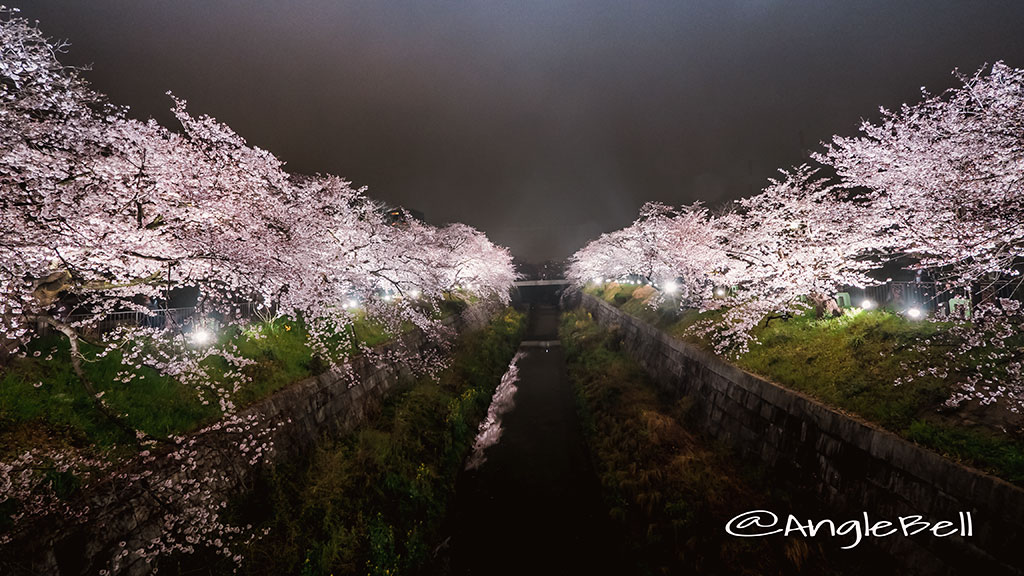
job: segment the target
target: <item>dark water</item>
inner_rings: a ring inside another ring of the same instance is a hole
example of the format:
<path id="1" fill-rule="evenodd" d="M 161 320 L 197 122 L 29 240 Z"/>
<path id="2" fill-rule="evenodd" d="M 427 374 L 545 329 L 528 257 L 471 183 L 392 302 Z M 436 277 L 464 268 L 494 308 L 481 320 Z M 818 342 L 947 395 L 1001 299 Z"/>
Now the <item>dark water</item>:
<path id="1" fill-rule="evenodd" d="M 575 410 L 575 404 L 562 350 L 557 345 L 549 347 L 529 347 L 519 363 L 520 375 L 514 408 L 504 416 L 501 440 L 485 451 L 486 461 L 479 469 L 464 472 L 457 483 L 451 542 L 451 568 L 454 575 L 629 574 L 620 538 L 601 499 L 599 482 L 590 463 Z M 558 308 L 540 305 L 531 309 L 527 341 L 557 341 Z"/>

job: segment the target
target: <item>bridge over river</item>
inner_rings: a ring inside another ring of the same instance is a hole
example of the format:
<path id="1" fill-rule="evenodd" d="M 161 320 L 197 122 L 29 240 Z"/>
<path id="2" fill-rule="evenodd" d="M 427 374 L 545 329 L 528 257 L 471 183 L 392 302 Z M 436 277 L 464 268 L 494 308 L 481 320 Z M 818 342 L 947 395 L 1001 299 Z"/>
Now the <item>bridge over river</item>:
<path id="1" fill-rule="evenodd" d="M 569 285 L 571 283 L 566 279 L 541 279 L 537 280 L 523 280 L 514 282 L 514 286 L 518 288 L 528 287 L 564 287 Z"/>

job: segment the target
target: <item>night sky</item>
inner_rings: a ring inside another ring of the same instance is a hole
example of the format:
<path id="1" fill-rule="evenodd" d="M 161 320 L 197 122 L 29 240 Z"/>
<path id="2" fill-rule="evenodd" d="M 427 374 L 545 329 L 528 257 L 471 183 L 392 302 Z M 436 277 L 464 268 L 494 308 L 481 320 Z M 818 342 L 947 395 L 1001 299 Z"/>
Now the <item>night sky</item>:
<path id="1" fill-rule="evenodd" d="M 52 37 L 73 42 L 64 63 L 94 65 L 86 75 L 95 87 L 142 118 L 152 116 L 173 128 L 166 90 L 188 99 L 193 114 L 207 113 L 228 124 L 252 144 L 272 151 L 297 173 L 336 173 L 368 188 L 371 197 L 423 211 L 431 223 L 466 221 L 525 259 L 563 258 L 600 233 L 629 224 L 644 201 L 716 203 L 757 192 L 778 168 L 797 164 L 833 134 L 854 135 L 861 118 L 876 118 L 878 107 L 918 101 L 922 85 L 935 93 L 954 85 L 953 68 L 969 73 L 996 60 L 1024 68 L 1024 1 L 681 0 L 661 2 L 517 0 L 467 2 L 296 0 L 8 0 Z"/>

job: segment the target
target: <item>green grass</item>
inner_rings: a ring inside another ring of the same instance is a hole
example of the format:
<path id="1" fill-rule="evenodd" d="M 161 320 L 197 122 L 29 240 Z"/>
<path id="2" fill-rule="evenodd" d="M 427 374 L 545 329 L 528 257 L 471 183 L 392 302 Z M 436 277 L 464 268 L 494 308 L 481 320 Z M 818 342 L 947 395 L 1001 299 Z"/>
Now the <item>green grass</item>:
<path id="1" fill-rule="evenodd" d="M 100 450 L 108 449 L 126 440 L 122 432 L 99 412 L 73 372 L 67 342 L 63 337 L 51 336 L 34 343 L 27 358 L 15 358 L 0 377 L 0 458 L 8 458 L 15 452 L 42 444 L 67 444 L 77 447 L 93 445 Z M 153 370 L 146 368 L 135 371 L 142 379 L 130 384 L 119 382 L 114 377 L 122 368 L 119 354 L 112 354 L 102 359 L 83 364 L 86 375 L 104 395 L 106 403 L 130 425 L 157 435 L 177 434 L 194 427 L 197 423 L 216 416 L 218 411 L 213 406 L 203 406 L 194 393 L 170 378 L 161 377 Z M 95 355 L 96 348 L 85 343 L 83 350 L 87 357 Z M 30 356 L 35 351 L 41 352 L 39 357 Z"/>
<path id="2" fill-rule="evenodd" d="M 12 358 L 0 374 L 0 461 L 34 447 L 71 447 L 96 453 L 129 454 L 133 440 L 94 407 L 92 399 L 72 370 L 68 343 L 64 335 L 54 334 L 33 341 L 25 358 Z M 219 418 L 221 414 L 215 399 L 192 388 L 147 367 L 129 369 L 123 365 L 120 350 L 102 357 L 97 354 L 102 348 L 83 341 L 84 371 L 107 405 L 129 426 L 158 438 L 187 434 Z M 314 355 L 308 345 L 306 329 L 301 321 L 277 319 L 273 321 L 255 323 L 246 327 L 228 326 L 218 332 L 219 343 L 233 342 L 241 356 L 256 362 L 241 369 L 252 380 L 243 385 L 232 400 L 240 407 L 253 403 L 292 383 L 322 372 L 334 358 L 326 360 Z M 358 316 L 354 323 L 328 339 L 330 345 L 340 345 L 341 356 L 358 354 L 358 345 L 376 346 L 394 337 L 380 324 Z M 228 364 L 221 357 L 209 357 L 202 365 L 213 383 L 225 383 Z M 442 306 L 441 313 L 448 314 L 465 307 L 464 303 L 449 301 Z M 136 377 L 127 384 L 115 377 L 125 369 Z"/>
<path id="3" fill-rule="evenodd" d="M 481 331 L 460 336 L 451 365 L 437 381 L 425 379 L 406 390 L 393 392 L 376 415 L 356 432 L 322 443 L 308 460 L 281 465 L 264 478 L 256 492 L 234 505 L 235 514 L 247 522 L 271 528 L 269 536 L 248 549 L 242 572 L 252 574 L 389 574 L 432 573 L 429 565 L 461 465 L 472 446 L 478 424 L 525 331 L 525 317 L 509 308 Z"/>
<path id="4" fill-rule="evenodd" d="M 989 471 L 1017 485 L 1024 486 L 1024 445 L 1019 441 L 1010 440 L 1004 435 L 997 434 L 983 428 L 952 426 L 934 417 L 914 420 L 904 432 L 904 436 L 913 441 L 942 453 L 948 457 Z"/>
<path id="5" fill-rule="evenodd" d="M 753 333 L 755 340 L 746 352 L 730 360 L 740 367 L 784 386 L 810 395 L 835 408 L 855 414 L 952 458 L 997 475 L 1013 483 L 1024 485 L 1024 438 L 1001 430 L 1004 419 L 999 406 L 978 412 L 970 423 L 960 416 L 942 413 L 939 409 L 952 392 L 952 382 L 927 374 L 915 377 L 913 381 L 896 385 L 896 378 L 908 372 L 902 365 L 919 368 L 930 366 L 929 356 L 943 352 L 935 345 L 922 350 L 919 344 L 928 339 L 940 343 L 948 326 L 942 323 L 909 321 L 889 312 L 876 310 L 847 314 L 836 318 L 818 319 L 808 314 L 761 323 Z M 687 330 L 696 320 L 713 319 L 722 312 L 677 311 L 670 302 L 654 308 L 631 296 L 638 286 L 609 284 L 602 288 L 588 288 L 588 293 L 600 298 L 680 339 L 711 350 L 710 341 L 690 335 Z"/>
<path id="6" fill-rule="evenodd" d="M 583 291 L 614 305 L 625 312 L 663 330 L 676 337 L 688 342 L 705 345 L 710 345 L 706 338 L 694 336 L 688 333 L 688 329 L 699 321 L 714 320 L 721 317 L 722 311 L 699 312 L 692 309 L 680 309 L 674 300 L 667 299 L 660 302 L 644 298 L 653 292 L 653 287 L 631 284 L 608 283 L 598 287 L 589 286 Z"/>
<path id="7" fill-rule="evenodd" d="M 761 469 L 740 467 L 729 448 L 700 437 L 688 423 L 691 400 L 661 396 L 642 369 L 623 351 L 617 335 L 600 327 L 586 312 L 579 310 L 563 315 L 560 332 L 586 436 L 611 517 L 623 527 L 633 557 L 641 574 L 712 573 L 747 574 L 796 573 L 843 573 L 858 557 L 848 552 L 830 555 L 820 544 L 796 538 L 741 539 L 726 536 L 721 528 L 737 513 L 757 509 L 800 511 L 784 487 L 774 486 L 769 490 Z"/>
<path id="8" fill-rule="evenodd" d="M 890 312 L 867 311 L 819 321 L 806 314 L 785 321 L 777 320 L 759 328 L 756 333 L 757 341 L 735 362 L 742 368 L 767 377 L 790 388 L 811 394 L 831 405 L 844 408 L 891 429 L 902 430 L 926 412 L 934 411 L 949 395 L 948 384 L 935 377 L 921 377 L 906 385 L 893 385 L 896 376 L 905 372 L 900 363 L 919 364 L 927 360 L 926 353 L 916 349 L 914 341 L 932 336 L 944 327 L 930 322 L 909 323 Z"/>

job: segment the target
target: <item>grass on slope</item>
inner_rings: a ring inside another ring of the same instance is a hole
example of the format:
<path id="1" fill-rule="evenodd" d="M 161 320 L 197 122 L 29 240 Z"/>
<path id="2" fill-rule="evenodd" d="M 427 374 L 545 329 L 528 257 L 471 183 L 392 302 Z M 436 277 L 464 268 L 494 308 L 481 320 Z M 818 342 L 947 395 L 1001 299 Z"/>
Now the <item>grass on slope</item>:
<path id="1" fill-rule="evenodd" d="M 12 358 L 0 374 L 0 460 L 7 460 L 28 449 L 36 447 L 92 447 L 100 453 L 132 439 L 94 407 L 92 399 L 73 372 L 67 339 L 58 333 L 33 341 L 24 358 Z M 204 403 L 196 390 L 149 367 L 134 368 L 122 365 L 122 352 L 118 350 L 104 356 L 97 354 L 103 349 L 82 340 L 83 368 L 88 378 L 102 395 L 103 401 L 131 427 L 157 437 L 186 434 L 218 418 L 221 413 L 215 402 Z M 279 319 L 256 323 L 244 330 L 237 326 L 228 326 L 218 332 L 219 343 L 232 342 L 237 346 L 239 355 L 256 363 L 241 369 L 252 380 L 243 385 L 234 398 L 236 404 L 242 406 L 253 403 L 292 383 L 322 371 L 327 364 L 314 356 L 307 344 L 307 334 L 301 322 Z M 358 317 L 354 324 L 346 328 L 353 341 L 372 347 L 392 338 L 381 325 Z M 213 382 L 224 382 L 228 364 L 218 357 L 209 357 L 201 363 Z M 124 374 L 134 375 L 130 381 L 125 382 Z M 346 353 L 356 353 L 354 343 Z"/>
<path id="2" fill-rule="evenodd" d="M 875 310 L 818 320 L 809 314 L 761 323 L 754 332 L 755 340 L 747 352 L 732 360 L 737 366 L 792 389 L 804 392 L 838 409 L 855 414 L 952 458 L 987 471 L 1014 483 L 1024 486 L 1024 436 L 1005 424 L 1002 405 L 959 415 L 939 410 L 952 391 L 952 382 L 926 373 L 907 383 L 896 384 L 897 377 L 908 372 L 903 366 L 928 366 L 930 357 L 916 345 L 947 328 L 943 323 L 909 321 L 887 311 Z M 644 287 L 611 283 L 601 288 L 586 291 L 677 337 L 711 350 L 709 343 L 686 332 L 695 321 L 713 317 L 720 312 L 680 311 L 669 303 L 653 307 L 644 302 Z"/>
<path id="3" fill-rule="evenodd" d="M 744 574 L 819 573 L 855 573 L 848 568 L 866 559 L 866 551 L 835 551 L 835 543 L 823 546 L 822 541 L 778 536 L 761 539 L 730 538 L 722 528 L 729 519 L 742 512 L 759 509 L 799 512 L 808 503 L 791 499 L 788 487 L 773 486 L 770 491 L 759 469 L 741 467 L 726 447 L 699 437 L 687 423 L 690 400 L 662 397 L 640 367 L 622 350 L 615 334 L 600 327 L 586 312 L 578 310 L 564 315 L 560 330 L 584 428 L 612 517 L 625 528 L 631 551 L 641 574 L 713 573 Z"/>
<path id="4" fill-rule="evenodd" d="M 433 553 L 459 470 L 472 445 L 479 421 L 483 418 L 492 395 L 525 332 L 525 316 L 509 308 L 481 331 L 460 336 L 451 365 L 438 380 L 423 379 L 409 389 L 392 393 L 378 413 L 356 431 L 341 438 L 324 441 L 307 460 L 277 467 L 256 492 L 234 507 L 244 521 L 272 529 L 267 537 L 250 548 L 241 572 L 251 574 L 353 574 L 386 575 L 435 573 Z"/>

